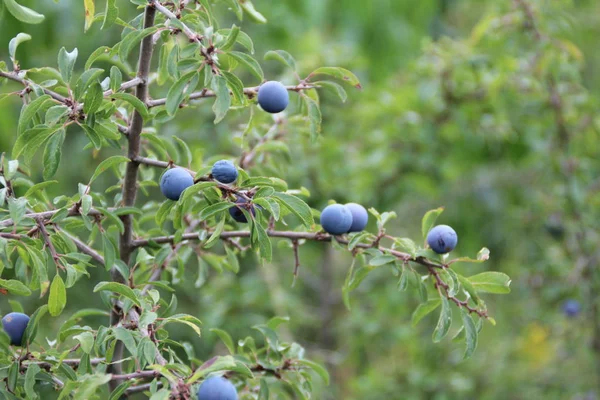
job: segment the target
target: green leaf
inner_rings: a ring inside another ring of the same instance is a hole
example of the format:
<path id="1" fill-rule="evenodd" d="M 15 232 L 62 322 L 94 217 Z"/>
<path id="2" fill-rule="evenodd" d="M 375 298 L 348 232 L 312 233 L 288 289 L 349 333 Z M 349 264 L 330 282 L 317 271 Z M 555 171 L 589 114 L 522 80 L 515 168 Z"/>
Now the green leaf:
<path id="1" fill-rule="evenodd" d="M 251 56 L 245 53 L 240 52 L 236 51 L 231 51 L 227 53 L 227 54 L 241 64 L 248 68 L 251 73 L 257 77 L 260 81 L 264 80 L 264 74 L 260 65 L 257 60 L 256 60 Z"/>
<path id="2" fill-rule="evenodd" d="M 250 54 L 254 54 L 255 51 L 252 39 L 245 33 L 243 31 L 239 31 L 236 38 L 237 43 L 238 43 L 247 49 L 250 53 Z M 225 36 L 229 36 L 231 31 L 231 29 L 223 29 L 218 31 L 220 33 L 224 35 Z"/>
<path id="3" fill-rule="evenodd" d="M 208 361 L 198 368 L 190 378 L 186 382 L 188 385 L 195 382 L 211 373 L 215 372 L 224 371 L 228 371 L 234 369 L 236 365 L 235 359 L 230 355 L 225 356 L 220 356 L 214 357 Z"/>
<path id="4" fill-rule="evenodd" d="M 117 66 L 112 66 L 110 70 L 110 86 L 112 90 L 114 93 L 118 92 L 122 83 L 122 73 L 119 68 L 115 67 Z"/>
<path id="5" fill-rule="evenodd" d="M 231 354 L 234 355 L 235 353 L 235 348 L 234 343 L 231 337 L 227 332 L 220 329 L 214 328 L 209 330 L 219 336 L 219 337 L 223 342 Z"/>
<path id="6" fill-rule="evenodd" d="M 318 81 L 313 83 L 320 88 L 322 88 L 326 89 L 338 96 L 339 99 L 344 103 L 346 102 L 347 98 L 347 94 L 344 88 L 340 85 L 334 82 L 326 81 Z"/>
<path id="7" fill-rule="evenodd" d="M 255 9 L 253 4 L 251 0 L 243 0 L 245 1 L 241 2 L 241 6 L 246 14 L 250 17 L 251 20 L 257 23 L 264 24 L 267 22 L 267 19 L 259 12 Z"/>
<path id="8" fill-rule="evenodd" d="M 19 4 L 14 0 L 3 0 L 6 7 L 10 14 L 11 14 L 17 19 L 25 23 L 32 24 L 37 24 L 41 23 L 45 19 L 44 15 L 40 14 L 33 10 Z"/>
<path id="9" fill-rule="evenodd" d="M 209 206 L 203 209 L 198 216 L 199 220 L 202 221 L 206 220 L 212 216 L 219 213 L 230 209 L 233 205 L 229 202 L 221 202 Z"/>
<path id="10" fill-rule="evenodd" d="M 9 55 L 11 59 L 14 63 L 16 60 L 16 51 L 19 45 L 22 43 L 26 41 L 31 40 L 31 36 L 29 34 L 23 33 L 18 33 L 16 37 L 12 38 L 9 43 Z"/>
<path id="11" fill-rule="evenodd" d="M 40 109 L 42 109 L 47 102 L 52 102 L 50 95 L 44 95 L 37 98 L 30 103 L 24 106 L 19 117 L 17 132 L 18 135 L 22 135 L 22 134 L 26 129 L 28 125 L 32 120 Z"/>
<path id="12" fill-rule="evenodd" d="M 164 319 L 162 326 L 166 325 L 168 323 L 174 322 L 181 323 L 187 325 L 192 328 L 197 335 L 201 337 L 201 331 L 199 326 L 203 323 L 197 318 L 187 314 L 176 314 Z"/>
<path id="13" fill-rule="evenodd" d="M 431 299 L 426 302 L 419 305 L 412 315 L 412 327 L 416 327 L 419 322 L 427 315 L 436 309 L 441 303 L 441 299 Z"/>
<path id="14" fill-rule="evenodd" d="M 93 347 L 94 341 L 94 336 L 91 332 L 87 331 L 80 334 L 73 336 L 73 339 L 78 341 L 81 345 L 81 348 L 85 353 L 90 354 L 91 351 Z"/>
<path id="15" fill-rule="evenodd" d="M 130 161 L 129 158 L 122 156 L 113 156 L 106 159 L 99 164 L 96 169 L 90 180 L 90 184 L 99 176 L 104 172 L 110 168 L 121 163 L 128 162 Z"/>
<path id="16" fill-rule="evenodd" d="M 437 343 L 441 341 L 447 334 L 450 328 L 452 320 L 452 312 L 447 298 L 443 296 L 440 296 L 442 306 L 439 319 L 436 327 L 433 334 L 433 342 Z"/>
<path id="17" fill-rule="evenodd" d="M 34 391 L 35 382 L 35 378 L 40 371 L 41 371 L 40 367 L 36 364 L 32 363 L 27 366 L 27 371 L 25 375 L 25 379 L 24 388 L 27 399 L 35 400 L 39 398 L 38 394 Z"/>
<path id="18" fill-rule="evenodd" d="M 264 227 L 256 220 L 253 224 L 253 229 L 256 235 L 257 242 L 259 246 L 260 255 L 269 263 L 272 259 L 272 245 L 269 237 Z"/>
<path id="19" fill-rule="evenodd" d="M 461 315 L 464 327 L 465 335 L 466 347 L 465 352 L 463 358 L 467 359 L 471 357 L 476 349 L 478 341 L 478 332 L 474 322 L 468 311 L 461 307 Z"/>
<path id="20" fill-rule="evenodd" d="M 237 38 L 240 32 L 240 28 L 234 24 L 230 30 L 229 30 L 226 38 L 224 42 L 220 47 L 221 50 L 226 51 L 233 47 L 237 40 Z"/>
<path id="21" fill-rule="evenodd" d="M 380 255 L 372 258 L 369 262 L 369 265 L 374 267 L 378 267 L 389 263 L 393 263 L 398 259 L 394 256 L 385 254 L 384 255 Z"/>
<path id="22" fill-rule="evenodd" d="M 305 95 L 302 97 L 304 101 L 307 108 L 307 114 L 309 125 L 309 129 L 311 137 L 311 140 L 315 140 L 321 132 L 322 115 L 319 106 L 316 101 L 309 97 Z"/>
<path id="23" fill-rule="evenodd" d="M 147 120 L 149 117 L 148 109 L 144 103 L 136 97 L 128 93 L 112 93 L 111 98 L 125 101 L 133 106 L 135 110 L 139 113 L 144 120 Z"/>
<path id="24" fill-rule="evenodd" d="M 84 102 L 84 112 L 87 114 L 92 114 L 98 110 L 102 104 L 103 100 L 103 92 L 100 84 L 96 81 L 91 85 L 87 91 Z"/>
<path id="25" fill-rule="evenodd" d="M 319 364 L 309 360 L 304 359 L 295 360 L 298 364 L 306 366 L 310 368 L 315 372 L 323 379 L 325 386 L 328 386 L 330 382 L 330 379 L 328 371 L 322 366 Z"/>
<path id="26" fill-rule="evenodd" d="M 426 213 L 422 219 L 422 234 L 425 241 L 428 234 L 435 224 L 436 221 L 440 214 L 444 211 L 444 207 L 440 207 L 436 209 L 431 210 Z"/>
<path id="27" fill-rule="evenodd" d="M 48 300 L 48 310 L 51 316 L 56 316 L 60 315 L 66 304 L 66 290 L 64 282 L 59 273 L 57 273 L 54 278 L 50 287 L 49 299 Z"/>
<path id="28" fill-rule="evenodd" d="M 137 305 L 141 307 L 140 301 L 133 290 L 127 286 L 116 282 L 99 282 L 95 287 L 93 291 L 94 293 L 100 291 L 109 291 L 117 293 L 124 296 L 129 299 Z"/>
<path id="29" fill-rule="evenodd" d="M 211 82 L 211 86 L 216 95 L 216 99 L 213 105 L 213 110 L 215 114 L 215 118 L 214 123 L 217 124 L 224 118 L 228 111 L 231 104 L 231 96 L 228 88 L 226 79 L 219 75 L 215 75 Z"/>
<path id="30" fill-rule="evenodd" d="M 108 29 L 117 21 L 119 13 L 119 9 L 116 5 L 116 0 L 107 0 L 106 5 L 103 22 L 101 29 Z"/>
<path id="31" fill-rule="evenodd" d="M 28 343 L 30 344 L 34 341 L 37 334 L 38 326 L 41 319 L 46 313 L 48 310 L 48 305 L 44 304 L 39 308 L 31 315 L 30 320 L 25 330 L 23 340 L 24 338 L 24 343 Z"/>
<path id="32" fill-rule="evenodd" d="M 26 285 L 21 282 L 17 280 L 10 280 L 0 279 L 0 287 L 4 289 L 8 290 L 9 294 L 14 295 L 23 296 L 27 296 L 31 295 L 31 291 Z"/>
<path id="33" fill-rule="evenodd" d="M 46 181 L 52 178 L 58 169 L 60 163 L 62 152 L 62 146 L 64 142 L 65 138 L 65 133 L 64 129 L 59 129 L 56 134 L 52 135 L 47 144 L 44 152 L 43 159 L 43 177 Z"/>
<path id="34" fill-rule="evenodd" d="M 166 110 L 169 115 L 174 115 L 183 101 L 185 97 L 184 92 L 187 86 L 192 85 L 194 80 L 196 83 L 195 87 L 198 82 L 199 76 L 197 71 L 191 71 L 180 78 L 172 85 L 167 94 L 166 103 Z"/>
<path id="35" fill-rule="evenodd" d="M 499 294 L 505 294 L 510 293 L 510 285 L 511 281 L 509 276 L 503 273 L 497 272 L 485 272 L 467 278 L 477 292 L 485 292 Z"/>
<path id="36" fill-rule="evenodd" d="M 315 75 L 326 75 L 334 77 L 342 80 L 346 82 L 359 89 L 363 88 L 362 87 L 357 77 L 351 72 L 343 68 L 335 67 L 321 67 L 309 74 L 308 79 Z"/>
<path id="37" fill-rule="evenodd" d="M 9 213 L 14 225 L 18 225 L 19 223 L 24 217 L 26 211 L 27 203 L 27 198 L 16 198 L 12 197 L 8 199 Z"/>
<path id="38" fill-rule="evenodd" d="M 59 51 L 58 58 L 58 67 L 61 75 L 64 81 L 68 83 L 71 79 L 74 67 L 78 54 L 77 48 L 74 48 L 72 52 L 68 53 L 64 47 Z"/>
<path id="39" fill-rule="evenodd" d="M 274 51 L 269 51 L 264 55 L 264 60 L 275 60 L 280 62 L 290 67 L 295 73 L 297 70 L 296 61 L 289 53 L 283 50 L 272 50 Z"/>
<path id="40" fill-rule="evenodd" d="M 295 196 L 284 193 L 279 192 L 275 192 L 272 196 L 278 200 L 281 205 L 299 218 L 305 227 L 310 228 L 314 225 L 314 221 L 312 213 L 309 206 L 302 200 Z"/>

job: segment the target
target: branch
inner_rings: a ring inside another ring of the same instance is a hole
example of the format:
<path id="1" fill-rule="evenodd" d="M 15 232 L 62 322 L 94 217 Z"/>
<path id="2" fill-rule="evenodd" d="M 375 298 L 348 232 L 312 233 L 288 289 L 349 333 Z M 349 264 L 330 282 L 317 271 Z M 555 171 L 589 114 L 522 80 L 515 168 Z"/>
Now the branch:
<path id="1" fill-rule="evenodd" d="M 217 95 L 211 90 L 200 90 L 202 91 L 191 93 L 188 100 L 193 100 L 212 97 L 214 97 Z M 301 83 L 294 86 L 286 86 L 287 91 L 292 91 L 299 92 L 306 89 L 311 89 L 316 88 L 319 86 L 308 84 Z M 166 104 L 166 98 L 159 99 L 153 100 L 148 100 L 146 103 L 147 107 L 150 108 Z M 255 97 L 258 91 L 259 86 L 244 88 L 243 91 L 246 96 L 250 98 Z"/>
<path id="2" fill-rule="evenodd" d="M 45 226 L 44 218 L 39 218 L 37 221 L 38 228 L 42 236 L 45 243 L 48 248 L 55 263 L 58 268 L 64 269 L 64 266 L 60 262 L 60 258 L 53 244 L 50 239 L 48 232 Z"/>
<path id="3" fill-rule="evenodd" d="M 346 237 L 340 236 L 334 236 L 320 232 L 315 233 L 307 232 L 284 231 L 268 230 L 267 235 L 271 237 L 280 238 L 284 238 L 292 240 L 308 240 L 326 242 L 330 242 L 334 240 L 343 245 L 347 245 L 349 241 Z M 407 253 L 384 247 L 378 246 L 376 248 L 383 252 L 394 256 L 406 262 L 413 262 L 428 267 L 442 269 L 442 265 L 434 263 L 423 257 L 414 257 Z M 163 236 L 146 239 L 139 239 L 132 242 L 132 247 L 145 247 L 155 244 L 174 243 L 176 236 Z M 250 231 L 226 231 L 221 233 L 220 238 L 222 239 L 250 237 Z M 190 240 L 199 240 L 198 233 L 186 233 L 181 236 L 181 241 Z M 368 249 L 373 247 L 371 244 L 360 243 L 355 247 Z"/>
<path id="4" fill-rule="evenodd" d="M 435 279 L 434 284 L 440 295 L 445 297 L 449 300 L 455 303 L 458 307 L 462 307 L 466 309 L 470 313 L 475 313 L 481 318 L 489 319 L 488 314 L 486 310 L 482 310 L 469 306 L 468 301 L 463 301 L 454 296 L 451 296 L 449 292 L 449 285 L 444 282 L 439 275 L 439 272 L 429 266 L 429 272 Z"/>
<path id="5" fill-rule="evenodd" d="M 146 383 L 148 384 L 144 384 L 136 386 L 130 387 L 125 391 L 125 395 L 128 395 L 143 392 L 149 390 L 150 390 L 152 383 Z M 156 384 L 158 389 L 162 387 L 162 382 L 158 381 Z"/>
<path id="6" fill-rule="evenodd" d="M 127 164 L 122 193 L 122 201 L 125 206 L 134 206 L 137 193 L 137 179 L 139 163 L 134 161 L 140 150 L 140 135 L 142 131 L 144 122 L 141 114 L 136 110 L 132 117 L 127 136 L 128 142 L 128 157 L 131 161 Z M 135 96 L 141 101 L 145 103 L 148 96 L 148 79 L 153 50 L 152 36 L 146 36 L 141 40 L 137 76 L 139 80 L 135 90 Z M 120 259 L 128 266 L 133 248 L 131 245 L 133 233 L 133 219 L 132 215 L 121 216 L 124 226 L 124 232 L 120 235 L 119 242 Z M 144 18 L 144 29 L 154 26 L 156 10 L 150 3 L 145 9 Z M 110 271 L 113 282 L 125 283 L 124 278 L 114 266 Z M 114 353 L 115 361 L 121 361 L 123 354 L 123 342 L 117 342 Z M 119 323 L 120 317 L 120 310 L 115 306 L 111 313 L 110 321 L 113 326 Z M 109 372 L 118 375 L 122 370 L 121 364 L 117 363 L 109 366 Z M 120 380 L 111 381 L 109 385 L 111 392 L 120 384 Z"/>
<path id="7" fill-rule="evenodd" d="M 59 364 L 64 364 L 68 365 L 72 367 L 78 367 L 81 361 L 80 359 L 66 359 L 59 362 L 53 363 L 46 361 L 29 361 L 21 364 L 21 370 L 25 371 L 29 366 L 34 364 L 45 370 L 49 370 Z M 94 358 L 90 360 L 90 364 L 94 366 L 99 364 L 105 362 L 105 358 Z"/>
<path id="8" fill-rule="evenodd" d="M 19 73 L 13 72 L 6 72 L 0 71 L 0 77 L 3 77 L 13 81 L 18 82 L 27 87 L 35 84 L 28 80 L 21 77 Z M 67 98 L 51 90 L 41 87 L 44 93 L 50 95 L 54 99 L 62 103 L 68 104 L 71 102 Z"/>
<path id="9" fill-rule="evenodd" d="M 24 215 L 24 218 L 30 218 L 36 220 L 40 219 L 45 220 L 51 219 L 54 215 L 63 210 L 58 208 L 57 210 L 53 210 L 35 213 L 29 213 Z M 68 212 L 67 216 L 77 216 L 81 215 L 80 210 L 76 207 L 72 207 Z M 0 228 L 14 225 L 14 221 L 11 219 L 7 219 L 0 222 Z M 91 209 L 87 215 L 96 216 L 102 216 L 103 214 L 99 211 L 95 209 Z M 117 208 L 111 208 L 110 211 L 117 210 Z"/>
<path id="10" fill-rule="evenodd" d="M 83 253 L 89 255 L 93 259 L 103 266 L 105 265 L 104 257 L 92 248 L 76 237 L 72 235 L 65 231 L 62 231 L 64 235 L 74 242 L 77 248 Z M 56 226 L 55 226 L 55 230 L 62 230 Z"/>

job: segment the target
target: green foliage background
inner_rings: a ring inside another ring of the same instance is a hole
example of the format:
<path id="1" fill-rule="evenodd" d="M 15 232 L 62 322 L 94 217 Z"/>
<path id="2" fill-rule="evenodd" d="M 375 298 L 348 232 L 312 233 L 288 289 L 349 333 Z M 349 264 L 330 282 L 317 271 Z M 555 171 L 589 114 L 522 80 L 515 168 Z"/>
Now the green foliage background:
<path id="1" fill-rule="evenodd" d="M 236 340 L 254 333 L 248 328 L 278 314 L 292 318 L 283 335 L 305 345 L 312 358 L 326 363 L 332 376 L 332 386 L 319 388 L 315 399 L 567 399 L 597 398 L 600 353 L 592 351 L 598 299 L 598 254 L 600 121 L 596 114 L 599 89 L 597 39 L 600 34 L 600 5 L 593 0 L 533 1 L 539 30 L 566 43 L 559 51 L 547 44 L 540 45 L 522 24 L 495 29 L 485 22 L 517 13 L 512 2 L 472 0 L 346 0 L 254 1 L 269 22 L 263 26 L 245 20 L 241 26 L 254 40 L 258 57 L 272 49 L 284 49 L 293 54 L 304 74 L 321 65 L 340 65 L 358 74 L 364 90 L 351 92 L 345 105 L 329 95 L 322 96 L 323 137 L 314 145 L 303 137 L 286 137 L 291 149 L 290 161 L 279 158 L 252 171 L 285 177 L 291 187 L 305 186 L 311 193 L 309 206 L 320 209 L 330 200 L 351 201 L 399 214 L 389 228 L 393 235 L 419 237 L 421 214 L 440 205 L 447 207 L 440 221 L 454 227 L 460 237 L 456 255 L 474 254 L 484 245 L 491 250 L 490 262 L 459 267 L 464 274 L 489 269 L 507 273 L 513 280 L 510 296 L 490 297 L 487 303 L 498 326 L 485 325 L 474 358 L 462 362 L 462 346 L 433 344 L 429 337 L 436 320 L 431 315 L 413 329 L 410 315 L 419 302 L 414 294 L 399 292 L 388 271 L 374 271 L 352 295 L 352 312 L 345 310 L 340 289 L 351 261 L 349 254 L 318 243 L 302 245 L 300 278 L 292 288 L 293 257 L 290 250 L 277 251 L 274 261 L 261 267 L 251 258 L 245 260 L 238 275 L 206 268 L 200 280 L 196 262 L 190 262 L 187 280 L 180 283 L 179 309 L 203 320 L 204 336 L 198 340 L 186 329 L 171 331 L 174 340 L 190 342 L 198 358 L 205 359 L 224 350 L 210 328 L 226 329 Z M 19 47 L 19 62 L 26 67 L 54 65 L 59 47 L 79 47 L 80 63 L 97 47 L 117 41 L 118 30 L 100 31 L 98 23 L 83 35 L 83 1 L 21 2 L 43 12 L 49 20 L 41 25 L 25 25 L 6 17 L 0 27 L 0 59 L 8 60 L 7 42 L 19 32 L 27 32 L 34 38 Z M 237 156 L 228 124 L 214 125 L 210 106 L 186 109 L 160 129 L 184 139 L 194 151 L 195 164 L 219 154 Z M 83 135 L 69 134 L 57 178 L 61 183 L 49 189 L 50 197 L 77 191 L 77 182 L 86 182 L 102 156 L 81 149 L 88 141 Z M 12 149 L 20 106 L 16 99 L 0 100 L 0 152 Z M 105 280 L 106 271 L 98 269 L 70 295 L 65 316 L 79 308 L 100 306 L 100 295 L 91 293 L 96 281 Z M 572 141 L 557 144 L 557 124 L 546 90 L 550 77 L 562 94 Z M 583 304 L 583 315 L 569 320 L 560 309 L 566 298 L 576 298 Z M 294 80 L 276 63 L 263 63 L 268 79 Z M 540 52 L 547 59 L 530 75 L 523 64 Z M 41 333 L 57 331 L 61 319 L 48 319 Z M 234 16 L 223 8 L 223 28 L 234 22 Z M 480 98 L 462 100 L 483 87 L 486 93 Z M 226 118 L 244 124 L 244 116 L 233 112 Z M 23 303 L 27 310 L 37 308 L 34 297 Z M 565 162 L 574 164 L 575 174 L 565 174 Z M 161 200 L 158 188 L 150 188 L 150 198 Z M 42 181 L 41 169 L 34 169 L 33 181 Z M 10 308 L 5 299 L 0 299 L 2 315 Z M 445 81 L 457 98 L 443 93 Z"/>

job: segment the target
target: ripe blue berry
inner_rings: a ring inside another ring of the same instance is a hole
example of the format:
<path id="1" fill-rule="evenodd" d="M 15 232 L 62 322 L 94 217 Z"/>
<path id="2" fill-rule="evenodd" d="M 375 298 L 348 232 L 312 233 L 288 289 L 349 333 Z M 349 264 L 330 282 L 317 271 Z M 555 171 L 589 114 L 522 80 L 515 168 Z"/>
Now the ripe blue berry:
<path id="1" fill-rule="evenodd" d="M 2 323 L 4 330 L 9 336 L 11 341 L 11 345 L 21 346 L 22 344 L 23 335 L 28 324 L 30 319 L 26 314 L 16 312 L 12 312 L 2 317 Z"/>
<path id="2" fill-rule="evenodd" d="M 427 237 L 427 242 L 433 251 L 439 254 L 443 254 L 448 253 L 453 250 L 456 246 L 458 241 L 456 232 L 449 226 L 445 225 L 438 225 L 431 229 Z"/>
<path id="3" fill-rule="evenodd" d="M 577 300 L 571 299 L 567 299 L 563 304 L 563 312 L 569 317 L 575 317 L 579 314 L 581 310 L 581 306 L 579 302 Z"/>
<path id="4" fill-rule="evenodd" d="M 284 110 L 289 103 L 289 95 L 287 90 L 284 85 L 276 81 L 268 81 L 260 86 L 258 92 L 258 102 L 262 109 L 270 113 L 278 113 Z"/>
<path id="5" fill-rule="evenodd" d="M 352 224 L 348 232 L 359 232 L 364 230 L 368 222 L 368 213 L 366 209 L 362 205 L 355 203 L 349 203 L 344 206 L 351 212 L 352 216 Z"/>
<path id="6" fill-rule="evenodd" d="M 216 162 L 213 166 L 211 171 L 213 178 L 222 183 L 229 184 L 235 182 L 238 176 L 238 172 L 237 169 L 231 161 L 227 160 L 221 160 Z"/>
<path id="7" fill-rule="evenodd" d="M 171 200 L 178 201 L 183 191 L 194 184 L 193 178 L 187 170 L 178 167 L 166 171 L 161 178 L 160 183 L 160 189 L 164 196 Z"/>
<path id="8" fill-rule="evenodd" d="M 353 223 L 352 214 L 348 208 L 340 204 L 333 204 L 326 207 L 321 214 L 320 221 L 322 226 L 325 231 L 333 235 L 339 235 L 348 232 Z"/>
<path id="9" fill-rule="evenodd" d="M 238 197 L 236 201 L 237 206 L 232 206 L 229 210 L 230 214 L 235 221 L 242 223 L 246 223 L 248 222 L 246 217 L 242 211 L 242 207 L 243 208 L 248 211 L 254 216 L 255 214 L 254 206 L 252 205 L 248 206 L 248 201 L 242 197 Z"/>
<path id="10" fill-rule="evenodd" d="M 198 392 L 198 400 L 238 400 L 238 395 L 234 385 L 226 378 L 213 376 L 202 382 Z"/>

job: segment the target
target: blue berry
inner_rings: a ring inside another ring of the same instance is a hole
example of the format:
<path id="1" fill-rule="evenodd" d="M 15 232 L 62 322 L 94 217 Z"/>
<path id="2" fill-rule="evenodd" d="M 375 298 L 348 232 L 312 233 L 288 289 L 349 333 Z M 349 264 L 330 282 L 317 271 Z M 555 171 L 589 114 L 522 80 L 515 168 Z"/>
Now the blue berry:
<path id="1" fill-rule="evenodd" d="M 164 196 L 171 200 L 178 201 L 183 191 L 194 184 L 194 180 L 191 174 L 187 170 L 178 167 L 166 171 L 161 178 L 160 183 L 160 189 Z"/>
<path id="2" fill-rule="evenodd" d="M 431 229 L 427 237 L 427 242 L 433 251 L 439 254 L 443 254 L 448 253 L 453 250 L 456 246 L 458 241 L 456 232 L 449 226 L 445 225 L 438 225 Z"/>
<path id="3" fill-rule="evenodd" d="M 228 160 L 221 160 L 216 162 L 213 166 L 211 171 L 213 178 L 222 183 L 229 184 L 235 182 L 238 176 L 238 170 L 232 162 Z"/>
<path id="4" fill-rule="evenodd" d="M 366 209 L 362 205 L 355 203 L 349 203 L 344 206 L 348 208 L 352 215 L 352 224 L 348 232 L 359 232 L 365 229 L 368 222 L 368 213 Z"/>
<path id="5" fill-rule="evenodd" d="M 9 336 L 11 341 L 11 345 L 21 346 L 24 333 L 27 326 L 30 320 L 29 316 L 25 314 L 16 312 L 12 312 L 2 317 L 2 323 L 4 330 Z"/>
<path id="6" fill-rule="evenodd" d="M 289 103 L 289 95 L 287 90 L 284 85 L 276 81 L 268 81 L 260 86 L 258 92 L 258 102 L 262 109 L 270 113 L 278 113 L 286 109 Z"/>
<path id="7" fill-rule="evenodd" d="M 238 400 L 238 395 L 235 387 L 227 378 L 213 376 L 203 381 L 198 392 L 198 400 Z"/>
<path id="8" fill-rule="evenodd" d="M 579 314 L 581 310 L 581 306 L 579 302 L 577 300 L 571 299 L 567 299 L 563 304 L 563 312 L 569 317 L 575 317 Z"/>
<path id="9" fill-rule="evenodd" d="M 247 219 L 245 215 L 242 211 L 242 207 L 243 208 L 250 212 L 254 217 L 255 213 L 254 207 L 252 204 L 248 210 L 247 200 L 239 196 L 236 201 L 237 206 L 232 206 L 229 210 L 230 214 L 235 221 L 242 223 L 248 223 Z"/>
<path id="10" fill-rule="evenodd" d="M 340 235 L 348 232 L 352 225 L 353 221 L 351 211 L 346 207 L 340 204 L 333 204 L 326 207 L 321 214 L 320 221 L 322 226 L 325 231 L 333 235 Z"/>

